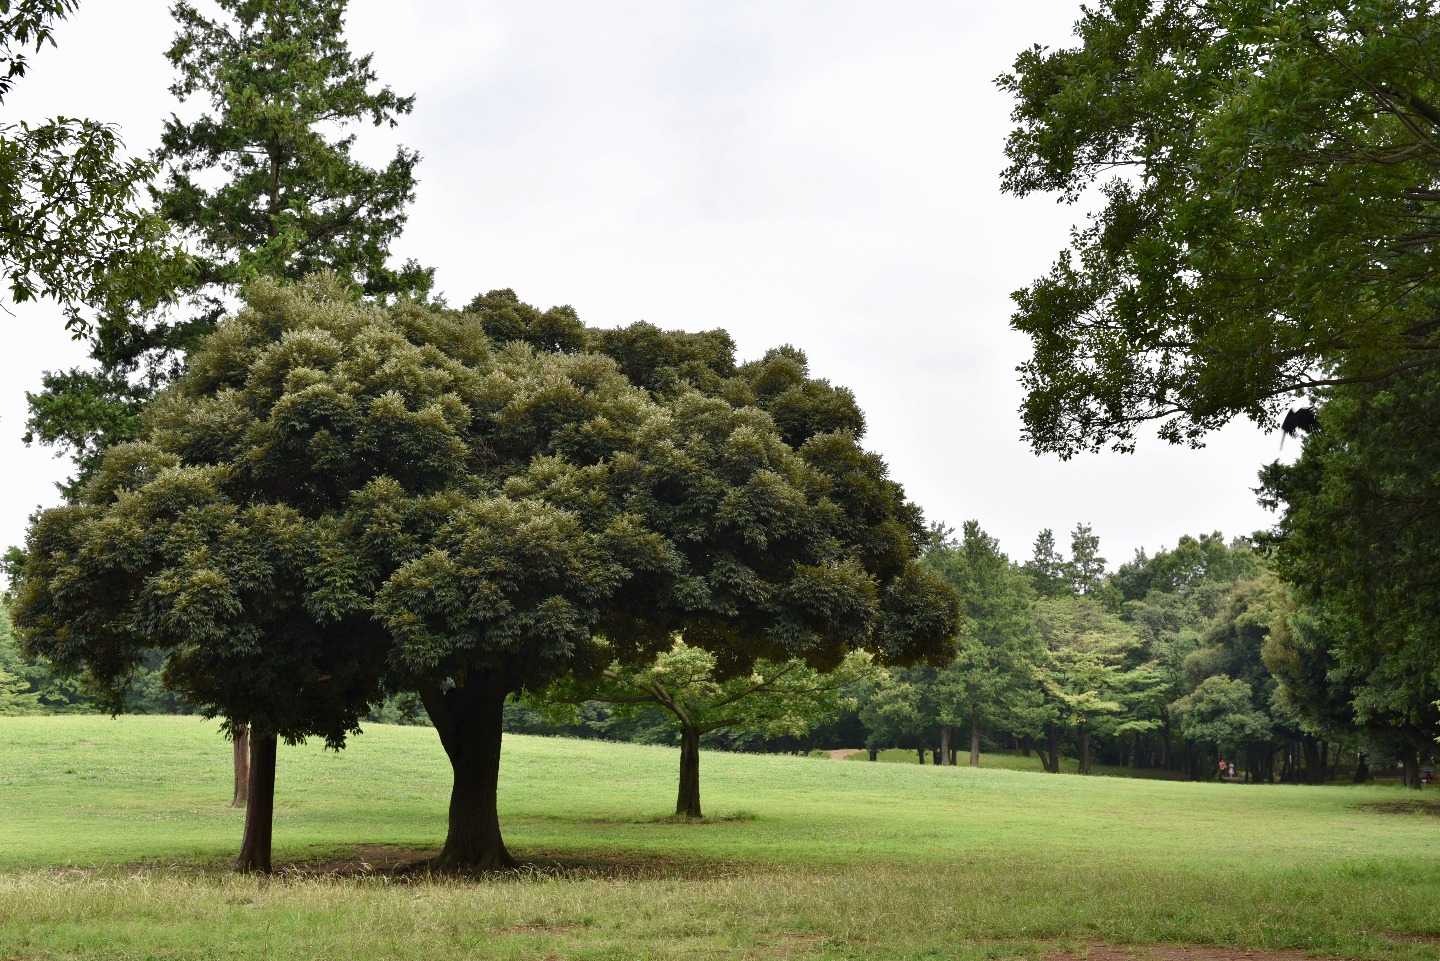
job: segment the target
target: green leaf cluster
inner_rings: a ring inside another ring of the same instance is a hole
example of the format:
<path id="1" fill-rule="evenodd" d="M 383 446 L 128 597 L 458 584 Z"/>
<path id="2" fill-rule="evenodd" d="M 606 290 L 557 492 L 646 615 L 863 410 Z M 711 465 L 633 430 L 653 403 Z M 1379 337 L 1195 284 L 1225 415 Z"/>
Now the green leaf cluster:
<path id="1" fill-rule="evenodd" d="M 1140 425 L 1154 421 L 1165 440 L 1193 443 L 1238 414 L 1269 425 L 1287 395 L 1327 384 L 1376 380 L 1435 361 L 1440 293 L 1435 268 L 1440 192 L 1440 25 L 1433 0 L 1245 0 L 1199 4 L 1172 0 L 1104 0 L 1086 8 L 1076 26 L 1077 47 L 1025 50 L 997 83 L 1015 99 L 1003 187 L 1015 196 L 1051 191 L 1072 202 L 1093 192 L 1099 209 L 1077 228 L 1048 274 L 1017 293 L 1013 326 L 1032 338 L 1033 355 L 1020 369 L 1027 396 L 1022 410 L 1027 438 L 1036 449 L 1066 456 L 1107 446 L 1129 451 Z"/>

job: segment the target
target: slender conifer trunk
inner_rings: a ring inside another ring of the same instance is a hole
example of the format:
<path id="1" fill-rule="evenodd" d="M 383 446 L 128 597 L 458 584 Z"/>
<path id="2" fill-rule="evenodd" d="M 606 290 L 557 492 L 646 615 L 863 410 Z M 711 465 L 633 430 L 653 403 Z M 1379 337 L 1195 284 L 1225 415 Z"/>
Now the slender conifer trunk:
<path id="1" fill-rule="evenodd" d="M 972 710 L 971 723 L 969 767 L 979 767 L 980 749 L 980 731 L 978 710 Z"/>
<path id="2" fill-rule="evenodd" d="M 452 765 L 453 778 L 445 846 L 429 866 L 439 871 L 493 871 L 513 869 L 519 865 L 504 847 L 498 820 L 498 777 L 503 726 L 503 705 L 509 692 L 502 668 L 472 669 L 464 683 L 443 691 L 437 686 L 425 685 L 419 692 Z"/>
<path id="3" fill-rule="evenodd" d="M 232 744 L 233 754 L 234 792 L 231 807 L 245 807 L 248 802 L 250 773 L 250 749 L 248 725 L 242 724 L 234 727 Z"/>
<path id="4" fill-rule="evenodd" d="M 699 744 L 700 732 L 694 725 L 682 724 L 679 786 L 675 813 L 678 817 L 699 818 L 703 817 L 700 800 L 699 763 Z"/>
<path id="5" fill-rule="evenodd" d="M 1047 731 L 1050 762 L 1049 773 L 1060 773 L 1060 735 L 1058 725 L 1050 721 L 1047 725 Z"/>
<path id="6" fill-rule="evenodd" d="M 269 874 L 273 870 L 271 861 L 275 783 L 278 740 L 274 733 L 251 730 L 249 739 L 251 748 L 249 767 L 249 801 L 246 807 L 244 832 L 240 852 L 235 865 L 237 871 Z"/>
<path id="7" fill-rule="evenodd" d="M 1092 774 L 1091 753 L 1091 733 L 1087 723 L 1080 726 L 1080 751 L 1081 755 L 1080 766 L 1080 773 L 1084 775 Z"/>

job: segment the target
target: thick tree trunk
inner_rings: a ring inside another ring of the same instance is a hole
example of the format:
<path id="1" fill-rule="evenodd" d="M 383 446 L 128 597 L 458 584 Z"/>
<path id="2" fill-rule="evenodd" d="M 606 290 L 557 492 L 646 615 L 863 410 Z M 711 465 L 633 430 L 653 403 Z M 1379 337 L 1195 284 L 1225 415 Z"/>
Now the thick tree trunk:
<path id="1" fill-rule="evenodd" d="M 925 748 L 923 744 L 917 747 L 918 763 L 923 766 L 925 763 Z"/>
<path id="2" fill-rule="evenodd" d="M 972 709 L 971 724 L 969 767 L 979 767 L 980 749 L 980 731 L 978 711 Z"/>
<path id="3" fill-rule="evenodd" d="M 1052 722 L 1047 724 L 1048 746 L 1050 765 L 1048 773 L 1060 773 L 1060 736 L 1058 725 Z"/>
<path id="4" fill-rule="evenodd" d="M 448 832 L 443 850 L 428 866 L 441 871 L 505 871 L 519 866 L 504 847 L 498 820 L 498 776 L 503 726 L 503 707 L 509 690 L 503 670 L 496 667 L 471 670 L 465 684 L 442 692 L 438 686 L 424 685 L 419 693 L 452 764 L 453 781 L 448 818 Z"/>
<path id="5" fill-rule="evenodd" d="M 1079 734 L 1081 759 L 1080 764 L 1080 773 L 1084 775 L 1092 774 L 1091 753 L 1091 732 L 1087 725 L 1081 725 Z"/>
<path id="6" fill-rule="evenodd" d="M 251 748 L 249 764 L 249 801 L 246 807 L 244 832 L 240 852 L 235 865 L 237 871 L 246 872 L 271 873 L 274 799 L 278 738 L 271 732 L 251 731 L 249 739 Z"/>
<path id="7" fill-rule="evenodd" d="M 1403 761 L 1406 787 L 1418 790 L 1423 789 L 1423 782 L 1421 778 L 1420 756 L 1429 756 L 1434 750 L 1434 743 L 1427 734 L 1414 725 L 1406 724 L 1400 728 L 1399 732 L 1404 739 Z"/>
<path id="8" fill-rule="evenodd" d="M 232 745 L 233 755 L 234 791 L 231 807 L 245 807 L 248 802 L 250 773 L 250 742 L 248 725 L 242 724 L 234 728 Z"/>
<path id="9" fill-rule="evenodd" d="M 878 760 L 878 748 L 868 748 L 869 761 L 874 762 Z"/>
<path id="10" fill-rule="evenodd" d="M 1022 756 L 1027 758 L 1031 756 L 1031 737 L 1027 734 L 1021 738 L 1021 746 Z"/>
<path id="11" fill-rule="evenodd" d="M 1352 782 L 1356 784 L 1363 784 L 1368 780 L 1369 772 L 1367 760 L 1363 752 L 1357 751 L 1357 760 Z"/>
<path id="12" fill-rule="evenodd" d="M 1320 752 L 1320 744 L 1317 739 L 1309 735 L 1305 735 L 1302 741 L 1305 763 L 1305 783 L 1314 785 L 1323 783 L 1324 775 L 1324 766 Z"/>
<path id="13" fill-rule="evenodd" d="M 1410 789 L 1419 790 L 1423 787 L 1420 777 L 1420 770 L 1417 751 L 1410 744 L 1403 744 L 1401 750 L 1401 755 L 1403 770 L 1403 786 Z"/>
<path id="14" fill-rule="evenodd" d="M 699 764 L 699 730 L 689 725 L 682 725 L 679 786 L 675 814 L 680 817 L 693 818 L 703 818 L 700 799 Z"/>
<path id="15" fill-rule="evenodd" d="M 946 724 L 940 727 L 940 740 L 941 762 L 943 766 L 953 766 L 954 762 L 954 757 L 951 745 L 951 738 L 952 730 L 951 725 Z"/>

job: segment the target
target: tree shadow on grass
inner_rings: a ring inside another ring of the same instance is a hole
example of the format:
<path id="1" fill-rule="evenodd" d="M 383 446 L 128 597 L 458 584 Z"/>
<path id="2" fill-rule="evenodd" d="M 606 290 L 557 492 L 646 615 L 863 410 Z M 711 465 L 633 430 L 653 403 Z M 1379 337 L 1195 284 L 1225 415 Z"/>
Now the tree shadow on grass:
<path id="1" fill-rule="evenodd" d="M 462 881 L 616 880 L 708 880 L 752 873 L 764 867 L 731 860 L 688 858 L 634 851 L 592 852 L 526 851 L 518 868 L 506 871 L 434 871 L 430 865 L 439 850 L 396 845 L 371 844 L 328 848 L 323 854 L 279 864 L 274 875 L 287 879 L 376 879 L 399 883 Z"/>

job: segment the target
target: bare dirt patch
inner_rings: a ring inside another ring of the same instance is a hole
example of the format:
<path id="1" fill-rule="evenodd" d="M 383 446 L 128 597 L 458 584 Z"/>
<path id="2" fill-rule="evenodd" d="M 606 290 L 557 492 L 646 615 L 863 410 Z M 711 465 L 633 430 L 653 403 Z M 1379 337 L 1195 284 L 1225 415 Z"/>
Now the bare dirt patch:
<path id="1" fill-rule="evenodd" d="M 346 878 L 395 875 L 403 872 L 410 866 L 439 852 L 397 845 L 355 845 L 328 856 L 278 865 L 275 872 L 277 876 L 289 878 L 342 877 Z"/>
<path id="2" fill-rule="evenodd" d="M 1396 801 L 1378 802 L 1360 805 L 1361 809 L 1382 814 L 1425 814 L 1433 816 L 1440 816 L 1440 800 L 1400 800 Z"/>
<path id="3" fill-rule="evenodd" d="M 831 760 L 843 760 L 853 755 L 860 753 L 862 749 L 840 749 L 838 750 L 831 750 L 827 752 Z"/>
<path id="4" fill-rule="evenodd" d="M 491 934 L 532 934 L 536 933 L 553 934 L 562 934 L 578 929 L 573 925 L 517 925 L 511 927 L 492 929 Z"/>
<path id="5" fill-rule="evenodd" d="M 760 941 L 757 946 L 764 949 L 769 953 L 784 956 L 794 953 L 806 953 L 811 949 L 824 944 L 828 939 L 821 935 L 798 933 L 779 933 L 768 936 L 765 940 Z"/>
<path id="6" fill-rule="evenodd" d="M 1314 961 L 1310 956 L 1298 951 L 1274 951 L 1169 945 L 1115 946 L 1096 943 L 1090 945 L 1085 952 L 1077 954 L 1068 951 L 1046 955 L 1046 961 Z"/>

